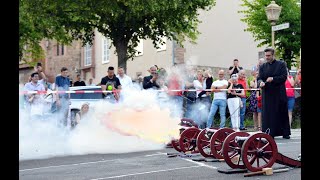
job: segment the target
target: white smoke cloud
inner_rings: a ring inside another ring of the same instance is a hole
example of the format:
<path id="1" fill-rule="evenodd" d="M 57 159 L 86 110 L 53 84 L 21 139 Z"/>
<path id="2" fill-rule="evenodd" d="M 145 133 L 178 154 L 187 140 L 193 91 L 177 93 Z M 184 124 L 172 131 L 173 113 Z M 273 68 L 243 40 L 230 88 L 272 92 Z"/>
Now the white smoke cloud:
<path id="1" fill-rule="evenodd" d="M 177 137 L 179 132 L 178 128 L 179 118 L 174 118 L 170 116 L 170 101 L 159 102 L 157 98 L 157 92 L 136 90 L 132 89 L 122 93 L 124 97 L 122 102 L 117 104 L 111 104 L 104 101 L 100 101 L 96 103 L 90 103 L 90 107 L 89 114 L 72 130 L 60 125 L 57 121 L 57 115 L 52 115 L 48 114 L 41 120 L 30 119 L 27 111 L 24 107 L 22 102 L 20 102 L 21 106 L 19 113 L 19 160 L 36 159 L 46 158 L 58 156 L 77 155 L 99 153 L 123 153 L 141 151 L 162 149 L 166 143 L 170 141 L 173 137 Z M 115 127 L 115 129 L 108 128 L 108 123 Z M 126 133 L 132 135 L 124 135 Z"/>

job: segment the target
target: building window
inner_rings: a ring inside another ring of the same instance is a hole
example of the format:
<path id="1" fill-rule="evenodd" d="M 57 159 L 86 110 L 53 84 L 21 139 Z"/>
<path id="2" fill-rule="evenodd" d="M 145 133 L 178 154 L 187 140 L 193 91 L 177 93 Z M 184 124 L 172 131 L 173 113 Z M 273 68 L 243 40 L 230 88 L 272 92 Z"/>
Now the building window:
<path id="1" fill-rule="evenodd" d="M 56 48 L 57 52 L 57 56 L 59 56 L 59 51 L 60 53 L 59 48 L 60 50 L 59 46 L 60 48 L 59 43 L 57 43 L 57 50 Z"/>
<path id="2" fill-rule="evenodd" d="M 64 45 L 62 43 L 61 48 L 61 55 L 64 55 Z"/>
<path id="3" fill-rule="evenodd" d="M 84 66 L 88 66 L 91 65 L 92 47 L 91 48 L 90 44 L 87 43 L 84 49 Z"/>
<path id="4" fill-rule="evenodd" d="M 142 56 L 143 54 L 143 40 L 142 38 L 139 42 L 137 47 L 135 48 L 137 52 L 136 52 L 135 56 Z"/>
<path id="5" fill-rule="evenodd" d="M 102 39 L 102 64 L 109 63 L 110 50 L 109 47 L 110 46 L 108 38 L 104 37 Z"/>
<path id="6" fill-rule="evenodd" d="M 163 44 L 160 44 L 160 42 L 157 42 L 157 44 L 159 48 L 158 47 L 157 52 L 161 51 L 165 51 L 166 49 L 166 42 L 167 38 L 165 37 L 161 37 L 163 38 L 159 38 L 163 41 Z"/>
<path id="7" fill-rule="evenodd" d="M 58 57 L 60 54 L 63 55 L 64 55 L 64 46 L 62 43 L 61 47 L 59 43 L 57 43 L 57 47 L 56 52 Z M 60 53 L 60 52 L 61 52 L 62 53 Z"/>
<path id="8" fill-rule="evenodd" d="M 258 51 L 258 59 L 263 58 L 264 58 L 265 54 L 265 52 L 264 51 L 260 51 L 259 53 Z"/>

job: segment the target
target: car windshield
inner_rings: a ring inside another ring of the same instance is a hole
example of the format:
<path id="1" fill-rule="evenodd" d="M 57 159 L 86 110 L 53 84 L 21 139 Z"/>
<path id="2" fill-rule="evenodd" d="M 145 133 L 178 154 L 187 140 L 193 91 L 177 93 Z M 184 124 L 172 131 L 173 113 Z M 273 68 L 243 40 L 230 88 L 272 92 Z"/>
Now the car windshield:
<path id="1" fill-rule="evenodd" d="M 102 97 L 101 93 L 78 93 L 80 94 L 75 93 L 71 93 L 70 95 L 70 99 L 102 99 Z M 70 88 L 70 90 L 79 91 L 88 91 L 101 90 L 101 87 L 97 87 L 99 86 L 92 88 L 94 87 L 87 87 L 86 89 L 85 85 L 83 88 L 79 88 L 75 89 Z"/>

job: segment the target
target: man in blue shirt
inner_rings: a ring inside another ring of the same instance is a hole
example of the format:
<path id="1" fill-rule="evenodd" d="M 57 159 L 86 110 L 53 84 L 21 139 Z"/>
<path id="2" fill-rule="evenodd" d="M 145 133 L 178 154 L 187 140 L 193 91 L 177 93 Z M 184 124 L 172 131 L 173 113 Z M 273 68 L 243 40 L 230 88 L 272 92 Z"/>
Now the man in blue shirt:
<path id="1" fill-rule="evenodd" d="M 58 110 L 59 118 L 62 124 L 63 123 L 66 127 L 67 125 L 67 119 L 69 110 L 70 100 L 70 94 L 64 93 L 58 93 L 58 95 L 56 97 L 56 103 Z M 68 70 L 66 67 L 62 67 L 61 70 L 61 75 L 56 77 L 55 82 L 56 85 L 55 86 L 57 91 L 67 91 L 69 90 L 70 80 L 68 77 Z"/>

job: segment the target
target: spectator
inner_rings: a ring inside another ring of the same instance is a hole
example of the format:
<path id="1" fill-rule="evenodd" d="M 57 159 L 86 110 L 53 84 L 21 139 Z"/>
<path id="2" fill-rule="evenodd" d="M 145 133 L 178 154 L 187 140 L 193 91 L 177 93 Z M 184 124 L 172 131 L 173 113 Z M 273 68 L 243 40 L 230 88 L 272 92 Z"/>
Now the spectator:
<path id="1" fill-rule="evenodd" d="M 177 72 L 177 68 L 176 70 L 174 66 L 172 71 L 168 78 L 168 94 L 174 105 L 174 109 L 172 111 L 174 115 L 172 116 L 182 118 L 183 112 L 183 102 L 182 91 L 171 91 L 174 90 L 182 90 L 184 89 L 184 85 L 182 80 L 178 73 Z"/>
<path id="2" fill-rule="evenodd" d="M 256 131 L 261 131 L 261 110 L 258 106 L 258 101 L 259 91 L 257 90 L 251 90 L 249 98 L 249 108 L 248 106 L 249 111 L 253 113 L 254 129 Z M 258 74 L 259 72 L 254 70 L 254 71 L 251 72 L 253 76 L 253 78 L 250 82 L 250 88 L 255 89 L 259 88 L 258 87 L 257 80 Z"/>
<path id="3" fill-rule="evenodd" d="M 59 117 L 60 122 L 64 125 L 67 126 L 67 121 L 69 109 L 69 105 L 71 104 L 70 97 L 70 93 L 58 93 L 60 94 L 56 95 L 56 102 L 58 113 L 61 113 L 61 117 Z M 61 75 L 56 77 L 55 82 L 55 87 L 57 91 L 68 91 L 70 86 L 70 80 L 68 77 L 68 70 L 66 67 L 62 67 L 61 70 Z"/>
<path id="4" fill-rule="evenodd" d="M 243 106 L 241 106 L 240 111 L 240 130 L 246 130 L 248 129 L 244 127 L 244 123 L 246 107 L 246 98 L 247 100 L 246 93 L 247 93 L 246 90 L 244 90 L 244 94 L 242 95 L 241 96 L 241 101 Z M 239 71 L 238 76 L 238 83 L 242 85 L 244 89 L 247 89 L 247 87 L 248 87 L 246 78 L 245 69 L 244 71 L 243 69 Z"/>
<path id="5" fill-rule="evenodd" d="M 36 71 L 39 75 L 39 79 L 38 83 L 42 83 L 44 85 L 46 84 L 48 79 L 47 78 L 44 72 L 43 73 L 42 63 L 38 62 L 36 66 L 35 67 L 35 73 Z"/>
<path id="6" fill-rule="evenodd" d="M 73 85 L 74 86 L 86 86 L 85 82 L 83 81 L 81 81 L 81 79 L 80 74 L 77 74 L 76 79 L 76 80 Z"/>
<path id="7" fill-rule="evenodd" d="M 194 119 L 192 112 L 193 108 L 192 110 L 193 105 L 196 103 L 196 98 L 197 96 L 196 91 L 191 91 L 195 89 L 193 81 L 196 79 L 195 74 L 195 69 L 191 68 L 192 67 L 187 67 L 187 78 L 185 84 L 185 89 L 188 90 L 192 90 L 190 91 L 186 91 L 184 94 L 186 102 L 185 104 L 186 108 L 185 115 L 183 115 L 187 118 Z"/>
<path id="8" fill-rule="evenodd" d="M 206 89 L 206 84 L 203 75 L 201 71 L 198 71 L 197 74 L 197 79 L 193 81 L 194 86 L 196 89 L 197 97 L 196 102 L 197 106 L 195 107 L 200 108 L 195 110 L 197 114 L 197 118 L 199 119 L 195 119 L 200 128 L 205 128 L 206 126 L 206 120 L 208 116 L 209 108 L 211 104 L 211 99 L 209 95 L 208 97 L 206 93 L 202 93 L 202 96 L 201 93 L 202 91 L 200 90 Z M 204 108 L 201 107 L 202 104 Z M 203 117 L 204 116 L 206 117 Z"/>
<path id="9" fill-rule="evenodd" d="M 89 80 L 89 86 L 97 86 L 93 83 L 93 79 L 91 77 Z"/>
<path id="10" fill-rule="evenodd" d="M 229 79 L 227 100 L 229 112 L 230 112 L 232 128 L 236 131 L 239 131 L 240 123 L 240 112 L 239 110 L 243 105 L 241 101 L 241 97 L 244 95 L 244 92 L 242 84 L 238 83 L 238 76 L 237 74 L 233 74 L 231 77 L 231 79 Z M 241 90 L 235 90 L 237 89 L 243 89 Z"/>
<path id="11" fill-rule="evenodd" d="M 79 124 L 81 120 L 82 119 L 86 116 L 89 110 L 89 103 L 85 103 L 83 104 L 82 105 L 80 110 L 77 114 L 76 112 L 75 121 L 75 125 Z"/>
<path id="12" fill-rule="evenodd" d="M 252 71 L 259 71 L 260 66 L 265 62 L 264 58 L 260 58 L 258 61 L 257 65 L 255 65 L 252 69 Z"/>
<path id="13" fill-rule="evenodd" d="M 229 69 L 230 78 L 232 74 L 237 74 L 240 70 L 244 69 L 243 68 L 239 66 L 239 60 L 238 59 L 234 59 L 233 62 L 233 66 L 230 66 Z"/>
<path id="14" fill-rule="evenodd" d="M 224 70 L 219 70 L 218 75 L 219 75 L 219 79 L 213 82 L 211 88 L 214 93 L 214 98 L 212 102 L 208 118 L 207 123 L 207 128 L 208 128 L 212 127 L 212 123 L 215 115 L 219 107 L 220 119 L 220 128 L 221 128 L 225 127 L 226 113 L 227 102 L 226 89 L 228 85 L 228 81 L 224 79 Z"/>
<path id="15" fill-rule="evenodd" d="M 74 79 L 70 78 L 69 74 L 67 77 L 68 77 L 70 82 L 69 87 L 72 87 L 73 85 L 73 80 Z"/>
<path id="16" fill-rule="evenodd" d="M 209 86 L 210 88 L 213 82 L 213 78 L 211 74 L 211 70 L 206 70 L 204 73 L 204 77 L 205 87 L 207 87 L 203 89 L 205 89 L 209 88 Z M 205 91 L 201 91 L 198 95 L 198 97 L 202 97 L 203 94 L 206 94 L 206 96 L 210 97 L 211 93 L 212 92 Z M 210 105 L 211 103 L 211 98 L 210 100 Z"/>
<path id="17" fill-rule="evenodd" d="M 113 103 L 119 100 L 120 96 L 120 92 L 119 91 L 115 91 L 112 90 L 121 90 L 121 85 L 120 81 L 114 74 L 114 67 L 110 66 L 108 68 L 107 75 L 101 79 L 101 87 L 102 91 L 106 91 L 106 90 L 114 92 L 106 92 L 102 93 L 102 98 L 104 99 L 108 99 Z"/>
<path id="18" fill-rule="evenodd" d="M 132 81 L 131 77 L 127 76 L 124 71 L 124 68 L 122 67 L 118 67 L 118 75 L 116 76 L 119 80 L 122 87 L 122 89 L 127 89 L 131 87 L 132 87 L 133 84 Z"/>
<path id="19" fill-rule="evenodd" d="M 160 87 L 158 83 L 156 82 L 158 78 L 158 76 L 157 67 L 153 66 L 151 66 L 149 71 L 151 75 L 149 76 L 145 76 L 143 80 L 143 88 L 146 89 L 154 88 L 155 89 L 159 89 Z"/>
<path id="20" fill-rule="evenodd" d="M 26 97 L 27 102 L 30 109 L 30 118 L 33 119 L 41 119 L 43 115 L 44 100 L 42 94 L 27 94 Z M 39 83 L 39 73 L 37 72 L 35 72 L 31 74 L 31 82 L 26 83 L 24 87 L 26 91 L 45 91 L 45 88 L 42 83 Z"/>
<path id="21" fill-rule="evenodd" d="M 294 107 L 295 99 L 294 86 L 294 78 L 289 74 L 289 70 L 288 73 L 288 74 L 285 84 L 287 97 L 288 99 L 288 110 L 289 122 L 291 128 L 292 118 L 292 112 Z"/>
<path id="22" fill-rule="evenodd" d="M 300 67 L 297 71 L 297 73 L 295 79 L 295 83 L 296 87 L 301 88 L 301 68 Z M 301 89 L 300 90 L 296 90 L 296 92 L 300 95 L 297 97 L 301 96 Z"/>

